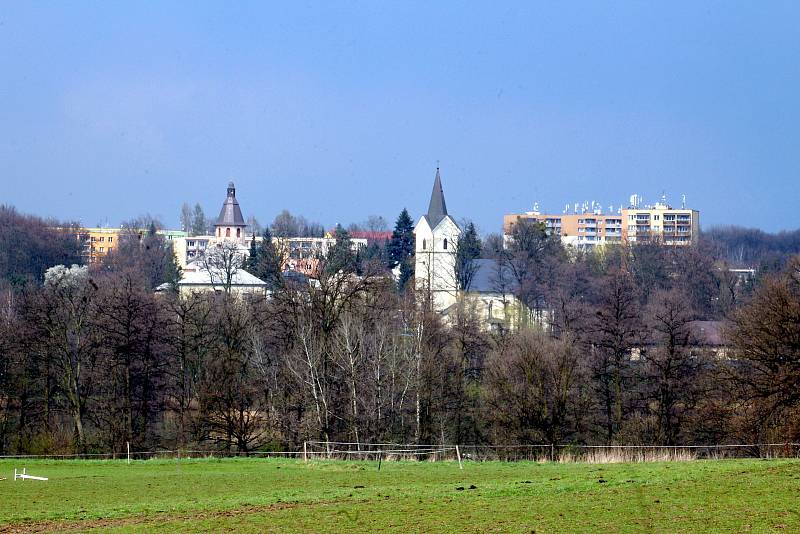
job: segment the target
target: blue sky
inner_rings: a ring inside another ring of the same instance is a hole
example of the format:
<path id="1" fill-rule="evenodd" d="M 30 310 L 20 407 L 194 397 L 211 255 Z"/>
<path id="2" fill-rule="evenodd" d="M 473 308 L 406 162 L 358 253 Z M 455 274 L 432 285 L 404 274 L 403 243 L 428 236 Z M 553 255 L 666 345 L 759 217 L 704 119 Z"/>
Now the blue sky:
<path id="1" fill-rule="evenodd" d="M 594 200 L 617 207 L 636 192 L 652 203 L 664 192 L 675 205 L 685 193 L 688 205 L 701 211 L 701 225 L 734 224 L 773 230 L 800 228 L 800 33 L 800 2 L 595 2 L 579 3 L 487 2 L 252 2 L 128 2 L 5 2 L 0 12 L 0 201 L 37 214 L 111 225 L 143 213 L 153 213 L 175 228 L 182 202 L 200 202 L 209 214 L 217 215 L 228 180 L 235 180 L 244 213 L 267 223 L 283 208 L 329 225 L 354 222 L 379 213 L 392 222 L 404 206 L 416 217 L 425 210 L 438 160 L 450 214 L 473 219 L 483 232 L 499 231 L 503 213 L 526 211 L 537 201 L 543 210 L 560 212 L 566 203 Z"/>

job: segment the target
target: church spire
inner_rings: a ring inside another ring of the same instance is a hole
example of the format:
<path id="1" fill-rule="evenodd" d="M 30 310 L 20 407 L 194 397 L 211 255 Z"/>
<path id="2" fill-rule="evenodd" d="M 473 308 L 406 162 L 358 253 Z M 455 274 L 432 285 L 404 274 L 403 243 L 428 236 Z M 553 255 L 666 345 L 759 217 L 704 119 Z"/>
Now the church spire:
<path id="1" fill-rule="evenodd" d="M 435 228 L 447 214 L 447 210 L 441 183 L 439 167 L 437 165 L 435 180 L 427 214 L 428 223 L 431 228 Z"/>

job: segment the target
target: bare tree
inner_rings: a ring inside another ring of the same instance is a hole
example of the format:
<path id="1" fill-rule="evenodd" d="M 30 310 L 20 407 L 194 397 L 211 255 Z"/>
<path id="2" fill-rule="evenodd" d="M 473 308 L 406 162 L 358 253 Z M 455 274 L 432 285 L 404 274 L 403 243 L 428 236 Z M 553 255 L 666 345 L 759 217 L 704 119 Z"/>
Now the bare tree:
<path id="1" fill-rule="evenodd" d="M 627 391 L 633 379 L 630 364 L 631 350 L 641 349 L 643 327 L 642 323 L 638 289 L 631 275 L 623 270 L 614 270 L 602 280 L 599 289 L 599 299 L 591 330 L 590 340 L 592 355 L 591 362 L 595 388 L 599 396 L 603 414 L 602 421 L 606 442 L 611 442 L 615 434 L 620 428 L 629 408 L 628 404 L 631 393 Z"/>
<path id="2" fill-rule="evenodd" d="M 193 228 L 193 212 L 191 207 L 185 202 L 182 204 L 180 216 L 181 230 L 188 233 L 191 233 Z"/>
<path id="3" fill-rule="evenodd" d="M 229 293 L 233 284 L 235 278 L 238 271 L 244 267 L 246 257 L 235 242 L 226 240 L 215 245 L 207 247 L 205 251 L 197 258 L 204 271 L 208 273 L 211 283 L 222 287 L 225 293 Z"/>
<path id="4" fill-rule="evenodd" d="M 675 445 L 686 413 L 692 409 L 695 402 L 694 393 L 699 384 L 699 373 L 702 366 L 702 354 L 692 353 L 693 337 L 692 324 L 696 316 L 685 293 L 677 290 L 657 292 L 653 295 L 648 306 L 647 315 L 654 346 L 644 354 L 647 397 L 652 401 L 650 405 L 658 420 L 658 438 L 667 445 Z"/>
<path id="5" fill-rule="evenodd" d="M 739 365 L 734 375 L 742 400 L 756 409 L 759 430 L 763 433 L 768 425 L 775 424 L 777 417 L 800 405 L 800 255 L 791 260 L 781 274 L 767 277 L 748 303 L 734 312 L 727 335 Z"/>
<path id="6" fill-rule="evenodd" d="M 86 445 L 85 419 L 89 400 L 93 390 L 92 378 L 100 341 L 98 334 L 92 323 L 94 299 L 97 287 L 90 278 L 86 267 L 73 267 L 56 266 L 46 271 L 44 291 L 37 294 L 26 310 L 28 315 L 25 319 L 34 329 L 32 335 L 56 370 L 58 384 L 66 399 L 69 413 L 72 421 L 77 449 L 83 451 Z"/>
<path id="7" fill-rule="evenodd" d="M 558 443 L 572 434 L 576 426 L 575 418 L 583 416 L 574 410 L 577 387 L 584 377 L 579 352 L 570 338 L 555 340 L 539 329 L 524 329 L 507 338 L 490 356 L 487 368 L 486 396 L 487 414 L 492 424 L 495 440 L 500 443 L 535 443 L 544 440 L 549 443 Z"/>

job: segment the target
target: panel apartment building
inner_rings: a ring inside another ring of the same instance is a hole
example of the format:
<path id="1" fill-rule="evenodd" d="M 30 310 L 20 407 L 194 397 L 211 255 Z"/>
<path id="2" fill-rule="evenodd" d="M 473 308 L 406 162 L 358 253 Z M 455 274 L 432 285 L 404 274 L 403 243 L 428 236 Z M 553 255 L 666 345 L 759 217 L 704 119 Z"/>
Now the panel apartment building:
<path id="1" fill-rule="evenodd" d="M 699 211 L 683 207 L 675 209 L 667 203 L 664 197 L 653 205 L 642 205 L 639 195 L 632 195 L 628 207 L 618 209 L 616 213 L 604 214 L 601 208 L 585 204 L 575 206 L 571 213 L 567 209 L 561 214 L 544 214 L 539 212 L 536 205 L 533 211 L 520 214 L 509 214 L 504 216 L 503 225 L 504 236 L 507 241 L 512 234 L 514 225 L 521 220 L 531 220 L 543 223 L 549 234 L 560 236 L 563 244 L 585 249 L 599 245 L 623 243 L 656 243 L 673 246 L 689 245 L 697 242 L 699 234 Z"/>

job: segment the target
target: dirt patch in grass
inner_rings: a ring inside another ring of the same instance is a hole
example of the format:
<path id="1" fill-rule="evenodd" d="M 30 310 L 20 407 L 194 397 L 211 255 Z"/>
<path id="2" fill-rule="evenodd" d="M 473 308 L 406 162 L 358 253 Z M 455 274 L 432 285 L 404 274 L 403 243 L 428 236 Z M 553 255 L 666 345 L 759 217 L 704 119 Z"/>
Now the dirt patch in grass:
<path id="1" fill-rule="evenodd" d="M 84 531 L 101 528 L 107 528 L 140 525 L 144 527 L 148 525 L 161 524 L 168 522 L 187 520 L 199 520 L 238 516 L 285 510 L 309 505 L 309 503 L 278 503 L 264 506 L 250 506 L 232 509 L 212 511 L 197 511 L 190 513 L 170 514 L 172 513 L 144 514 L 118 518 L 75 520 L 55 520 L 24 522 L 11 525 L 0 525 L 0 534 L 18 534 L 54 532 Z"/>

